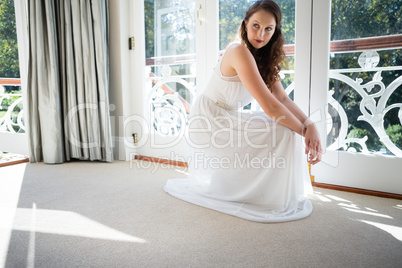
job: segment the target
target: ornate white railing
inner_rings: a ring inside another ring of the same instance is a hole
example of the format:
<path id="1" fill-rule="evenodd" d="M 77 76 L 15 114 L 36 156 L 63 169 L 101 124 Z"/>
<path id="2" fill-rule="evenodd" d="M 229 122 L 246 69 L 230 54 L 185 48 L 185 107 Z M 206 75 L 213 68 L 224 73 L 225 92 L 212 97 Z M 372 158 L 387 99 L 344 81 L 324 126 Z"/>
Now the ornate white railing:
<path id="1" fill-rule="evenodd" d="M 384 84 L 382 76 L 384 72 L 393 72 L 396 74 L 402 70 L 402 66 L 397 66 L 377 67 L 381 59 L 378 50 L 396 50 L 402 48 L 402 34 L 395 35 L 374 37 L 347 40 L 331 41 L 331 53 L 361 53 L 357 60 L 360 68 L 346 69 L 334 69 L 329 71 L 329 78 L 338 81 L 347 85 L 358 94 L 361 99 L 359 106 L 360 115 L 355 118 L 351 118 L 339 101 L 333 97 L 335 91 L 330 91 L 328 95 L 328 103 L 337 113 L 339 120 L 336 120 L 328 114 L 327 116 L 329 123 L 327 127 L 328 135 L 335 130 L 337 134 L 327 148 L 331 150 L 337 150 L 356 151 L 352 144 L 359 144 L 361 148 L 361 152 L 365 154 L 380 153 L 371 151 L 370 152 L 367 144 L 369 137 L 366 135 L 362 137 L 348 137 L 349 131 L 349 124 L 352 120 L 357 121 L 363 121 L 369 124 L 375 132 L 369 131 L 385 146 L 379 151 L 385 154 L 387 150 L 396 156 L 402 157 L 401 144 L 395 144 L 388 135 L 385 128 L 385 116 L 392 110 L 397 109 L 399 125 L 402 125 L 402 98 L 391 104 L 388 104 L 389 99 L 398 89 L 402 91 L 402 76 L 397 77 L 386 85 Z M 372 76 L 371 81 L 364 83 L 362 78 L 363 74 Z M 353 79 L 347 75 L 353 73 L 359 77 Z M 401 133 L 397 133 L 402 141 L 402 130 Z"/>
<path id="2" fill-rule="evenodd" d="M 386 105 L 389 99 L 402 84 L 402 77 L 397 77 L 392 83 L 385 85 L 382 80 L 382 72 L 402 70 L 402 66 L 376 67 L 381 58 L 375 49 L 393 49 L 400 47 L 402 36 L 381 37 L 338 41 L 331 42 L 331 53 L 363 52 L 357 60 L 361 68 L 329 70 L 329 78 L 346 84 L 361 97 L 359 107 L 361 114 L 356 118 L 349 118 L 345 108 L 333 97 L 334 91 L 328 93 L 328 104 L 337 112 L 339 120 L 335 121 L 328 113 L 327 119 L 331 118 L 327 127 L 328 135 L 335 129 L 337 134 L 326 147 L 331 150 L 338 150 L 357 151 L 350 144 L 356 143 L 360 145 L 362 153 L 369 154 L 373 153 L 367 146 L 367 136 L 357 138 L 348 137 L 349 131 L 349 123 L 353 121 L 365 121 L 373 128 L 375 133 L 388 151 L 398 157 L 402 157 L 402 151 L 390 138 L 386 132 L 384 124 L 384 116 L 394 109 L 398 109 L 399 122 L 402 126 L 402 100 L 392 104 Z M 159 66 L 161 73 L 160 77 L 150 75 L 148 87 L 148 99 L 151 110 L 151 121 L 156 132 L 163 135 L 174 135 L 187 125 L 188 117 L 191 106 L 191 101 L 196 93 L 196 87 L 184 79 L 195 78 L 195 74 L 172 76 L 170 66 L 180 64 L 190 64 L 195 62 L 195 57 L 180 57 L 163 57 L 155 60 L 147 58 L 147 65 L 150 73 L 150 66 Z M 191 100 L 186 100 L 166 83 L 174 83 L 181 84 L 188 92 Z M 362 78 L 353 79 L 345 74 L 356 73 L 368 73 L 374 73 L 372 81 L 364 83 Z M 282 79 L 287 75 L 293 75 L 293 70 L 284 70 L 281 74 Z M 285 89 L 288 95 L 294 90 L 294 82 Z M 248 109 L 259 109 L 258 104 L 254 101 Z M 289 45 L 287 54 L 292 55 L 293 51 Z M 382 151 L 386 153 L 385 147 Z M 391 48 L 386 45 L 391 44 Z"/>
<path id="3" fill-rule="evenodd" d="M 391 104 L 387 102 L 397 91 L 400 92 L 402 83 L 401 75 L 385 85 L 382 77 L 384 73 L 389 72 L 400 73 L 402 66 L 395 66 L 377 67 L 381 59 L 377 51 L 384 50 L 394 50 L 398 54 L 397 50 L 402 48 L 402 34 L 395 35 L 383 36 L 346 40 L 331 41 L 331 53 L 361 53 L 357 60 L 361 68 L 330 70 L 328 78 L 344 83 L 357 93 L 361 99 L 359 106 L 360 115 L 355 118 L 348 117 L 347 113 L 340 103 L 341 100 L 336 100 L 333 96 L 335 92 L 331 90 L 328 96 L 328 104 L 336 110 L 339 119 L 336 123 L 328 113 L 329 124 L 327 128 L 329 136 L 333 130 L 338 133 L 335 139 L 329 144 L 328 149 L 337 150 L 357 151 L 352 145 L 355 143 L 360 145 L 362 153 L 366 154 L 379 153 L 369 151 L 368 144 L 368 136 L 348 138 L 349 124 L 352 120 L 366 122 L 374 129 L 374 134 L 382 143 L 384 148 L 380 149 L 380 153 L 386 153 L 387 150 L 396 156 L 402 157 L 401 143 L 395 144 L 388 135 L 385 129 L 385 122 L 384 118 L 391 110 L 398 109 L 398 119 L 393 121 L 399 121 L 399 128 L 402 124 L 402 98 Z M 372 77 L 370 81 L 363 84 L 362 74 L 367 77 L 370 73 Z M 360 75 L 353 79 L 347 75 L 352 73 Z M 397 133 L 402 140 L 402 130 L 401 133 Z"/>
<path id="4" fill-rule="evenodd" d="M 1 79 L 0 88 L 0 132 L 19 133 L 25 133 L 24 117 L 23 119 L 24 112 L 22 106 L 22 94 L 7 94 L 3 85 L 8 85 L 15 86 L 19 85 L 19 79 Z"/>
<path id="5" fill-rule="evenodd" d="M 387 148 L 391 152 L 397 156 L 402 156 L 402 150 L 395 145 L 385 131 L 384 120 L 385 115 L 392 109 L 399 108 L 398 115 L 400 124 L 402 125 L 402 103 L 395 103 L 387 106 L 387 102 L 398 87 L 402 85 L 402 76 L 395 79 L 391 84 L 386 87 L 382 81 L 381 71 L 376 72 L 371 82 L 362 85 L 363 80 L 360 77 L 354 80 L 342 73 L 335 71 L 331 71 L 329 77 L 336 80 L 344 82 L 357 92 L 362 99 L 360 103 L 360 110 L 361 114 L 356 120 L 362 120 L 371 125 L 379 139 Z M 368 137 L 366 136 L 359 138 L 347 138 L 349 122 L 347 114 L 343 107 L 332 96 L 334 92 L 332 91 L 328 96 L 328 103 L 338 112 L 340 120 L 339 134 L 335 141 L 326 148 L 334 150 L 341 149 L 354 151 L 353 147 L 347 146 L 351 143 L 358 143 L 362 148 L 362 153 L 370 153 L 366 144 Z M 370 93 L 376 85 L 381 89 L 375 93 Z M 332 125 L 328 126 L 328 132 L 332 130 Z"/>
<path id="6" fill-rule="evenodd" d="M 184 79 L 185 78 L 194 78 L 194 75 L 178 76 L 171 76 L 171 69 L 169 65 L 163 65 L 161 71 L 162 77 L 156 77 L 149 71 L 150 76 L 148 82 L 150 88 L 148 92 L 148 101 L 150 109 L 150 116 L 151 124 L 156 132 L 165 136 L 170 136 L 178 134 L 182 128 L 186 126 L 188 122 L 188 116 L 190 112 L 191 102 L 194 98 L 196 93 L 195 90 L 195 86 Z M 174 88 L 169 86 L 169 83 L 179 84 L 183 86 L 189 98 L 185 98 L 178 93 Z"/>
<path id="7" fill-rule="evenodd" d="M 194 74 L 172 76 L 171 65 L 177 65 L 178 61 L 174 62 L 166 58 L 164 64 L 159 65 L 161 69 L 161 76 L 157 77 L 148 69 L 146 73 L 149 73 L 147 89 L 148 95 L 148 103 L 150 110 L 150 122 L 156 132 L 161 135 L 166 136 L 172 136 L 180 133 L 180 130 L 188 125 L 188 118 L 191 107 L 191 102 L 194 98 L 196 94 L 196 89 L 195 85 L 184 80 L 196 78 Z M 187 96 L 182 96 L 172 87 L 167 84 L 180 84 L 185 90 Z M 246 109 L 257 110 L 261 110 L 257 102 L 253 101 L 249 106 L 243 107 Z M 293 70 L 289 71 L 283 71 L 280 74 L 283 79 L 286 75 L 291 75 L 295 72 Z M 286 89 L 287 94 L 290 94 L 294 88 L 294 83 L 291 83 Z M 185 59 L 184 59 L 186 64 L 192 63 Z M 149 64 L 153 64 L 153 62 L 149 62 Z"/>

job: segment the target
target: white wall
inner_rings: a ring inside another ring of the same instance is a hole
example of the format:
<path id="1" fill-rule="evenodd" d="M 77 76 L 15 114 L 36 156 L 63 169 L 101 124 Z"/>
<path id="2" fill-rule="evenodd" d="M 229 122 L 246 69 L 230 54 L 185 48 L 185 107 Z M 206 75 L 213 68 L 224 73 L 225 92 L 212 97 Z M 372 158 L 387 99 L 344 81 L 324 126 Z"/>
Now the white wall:
<path id="1" fill-rule="evenodd" d="M 110 66 L 110 70 L 109 91 L 111 116 L 112 132 L 114 148 L 114 158 L 120 160 L 119 151 L 121 151 L 119 140 L 119 133 L 122 133 L 122 127 L 119 126 L 119 117 L 123 115 L 122 95 L 122 83 L 121 74 L 122 64 L 122 60 L 120 56 L 121 51 L 120 44 L 120 35 L 121 37 L 120 28 L 121 21 L 120 16 L 120 1 L 112 1 L 109 3 L 110 21 Z"/>
<path id="2" fill-rule="evenodd" d="M 130 153 L 138 152 L 133 143 L 132 133 L 141 133 L 142 129 L 138 122 L 138 117 L 144 117 L 144 72 L 145 58 L 143 1 L 118 0 L 120 1 L 110 1 L 109 5 L 110 13 L 110 93 L 112 132 L 115 146 L 114 151 L 115 159 L 122 160 L 128 160 Z M 128 41 L 129 37 L 135 37 L 135 50 L 128 50 Z"/>

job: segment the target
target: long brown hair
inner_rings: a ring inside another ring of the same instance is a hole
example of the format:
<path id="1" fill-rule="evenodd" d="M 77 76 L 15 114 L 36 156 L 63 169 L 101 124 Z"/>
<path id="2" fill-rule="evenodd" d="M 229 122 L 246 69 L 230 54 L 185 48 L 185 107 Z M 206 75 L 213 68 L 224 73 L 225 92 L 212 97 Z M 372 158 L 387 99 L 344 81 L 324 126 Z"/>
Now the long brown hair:
<path id="1" fill-rule="evenodd" d="M 281 29 L 281 25 L 282 13 L 280 8 L 273 0 L 262 0 L 254 3 L 247 11 L 238 32 L 238 37 L 243 45 L 247 47 L 255 58 L 261 76 L 270 89 L 279 78 L 279 73 L 281 69 L 281 64 L 285 57 L 283 46 L 285 42 Z M 276 25 L 275 32 L 268 44 L 259 49 L 255 49 L 248 40 L 247 35 L 245 21 L 249 20 L 251 16 L 259 10 L 264 10 L 273 14 L 276 20 Z"/>

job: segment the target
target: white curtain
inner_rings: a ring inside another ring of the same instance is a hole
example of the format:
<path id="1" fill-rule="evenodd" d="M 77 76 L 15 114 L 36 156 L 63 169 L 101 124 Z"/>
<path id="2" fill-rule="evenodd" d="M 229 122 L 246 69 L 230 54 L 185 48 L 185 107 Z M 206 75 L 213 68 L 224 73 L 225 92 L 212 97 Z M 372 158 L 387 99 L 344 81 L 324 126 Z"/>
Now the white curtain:
<path id="1" fill-rule="evenodd" d="M 37 0 L 28 2 L 29 62 L 27 96 L 28 110 L 26 115 L 30 147 L 30 162 L 60 163 L 73 159 L 88 160 L 113 161 L 108 92 L 109 88 L 108 13 L 108 0 Z"/>

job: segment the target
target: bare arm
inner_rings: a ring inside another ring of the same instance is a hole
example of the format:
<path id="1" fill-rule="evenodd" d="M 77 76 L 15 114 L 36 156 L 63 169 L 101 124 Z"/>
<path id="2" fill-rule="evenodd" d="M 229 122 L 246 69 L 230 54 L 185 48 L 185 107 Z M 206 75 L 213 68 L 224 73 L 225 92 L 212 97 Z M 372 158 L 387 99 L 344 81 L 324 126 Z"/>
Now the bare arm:
<path id="1" fill-rule="evenodd" d="M 303 124 L 308 118 L 306 114 L 289 98 L 284 89 L 279 79 L 278 81 L 276 81 L 272 89 L 272 92 L 276 99 L 286 106 L 299 120 Z"/>
<path id="2" fill-rule="evenodd" d="M 313 164 L 318 163 L 321 159 L 322 150 L 318 132 L 313 122 L 309 122 L 306 130 L 303 134 L 305 137 L 305 144 L 306 142 L 305 153 L 310 155 L 309 161 Z M 283 88 L 283 87 L 279 79 L 274 85 L 272 89 L 273 94 L 275 98 L 288 108 L 301 123 L 306 124 L 305 122 L 310 119 L 304 113 L 288 96 Z"/>
<path id="3" fill-rule="evenodd" d="M 248 49 L 241 45 L 233 45 L 225 54 L 225 56 L 222 61 L 222 67 L 228 69 L 232 68 L 234 72 L 238 75 L 243 84 L 259 104 L 266 114 L 279 123 L 291 129 L 302 136 L 303 132 L 303 125 L 301 121 L 282 103 L 272 94 L 265 84 L 259 72 L 255 61 L 252 55 Z"/>
<path id="4" fill-rule="evenodd" d="M 243 84 L 259 104 L 266 114 L 279 123 L 291 129 L 297 133 L 304 136 L 306 145 L 305 153 L 309 155 L 309 159 L 310 163 L 314 164 L 321 161 L 321 153 L 322 151 L 318 133 L 313 123 L 305 130 L 303 124 L 308 118 L 302 111 L 285 93 L 279 79 L 275 84 L 273 88 L 272 93 L 265 84 L 258 70 L 255 60 L 248 49 L 241 45 L 234 45 L 226 52 L 222 61 L 221 72 L 233 75 L 238 75 Z"/>

